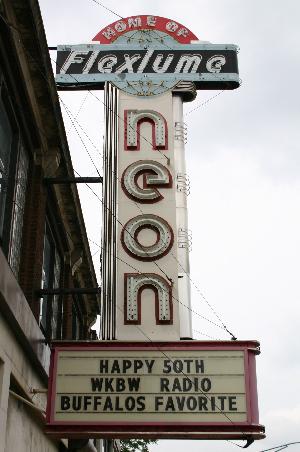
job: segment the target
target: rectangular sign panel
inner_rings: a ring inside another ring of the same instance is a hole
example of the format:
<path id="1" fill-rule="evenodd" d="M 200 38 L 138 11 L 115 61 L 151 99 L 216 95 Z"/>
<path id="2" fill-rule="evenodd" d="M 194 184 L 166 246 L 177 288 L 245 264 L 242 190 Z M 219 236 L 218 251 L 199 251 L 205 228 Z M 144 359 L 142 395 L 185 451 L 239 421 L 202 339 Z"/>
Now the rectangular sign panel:
<path id="1" fill-rule="evenodd" d="M 237 46 L 231 45 L 195 44 L 172 46 L 158 45 L 145 48 L 135 45 L 114 45 L 89 44 L 85 45 L 66 45 L 57 47 L 56 82 L 59 89 L 82 85 L 81 89 L 87 84 L 102 87 L 106 81 L 114 82 L 127 81 L 131 82 L 139 80 L 143 77 L 147 77 L 153 81 L 193 81 L 198 89 L 233 89 L 239 86 L 237 55 Z"/>
<path id="2" fill-rule="evenodd" d="M 263 428 L 258 422 L 258 417 L 255 366 L 255 356 L 258 352 L 258 342 L 213 342 L 184 341 L 171 343 L 113 342 L 65 344 L 61 343 L 53 348 L 47 414 L 47 432 L 55 436 L 66 437 L 79 437 L 84 435 L 90 437 L 127 438 L 131 437 L 154 438 L 224 438 L 264 437 Z"/>
<path id="3" fill-rule="evenodd" d="M 159 109 L 156 97 L 134 97 L 120 91 L 118 97 L 118 117 L 119 121 L 117 166 L 119 174 L 117 193 L 117 205 L 118 217 L 116 246 L 118 258 L 116 277 L 116 339 L 121 340 L 131 340 L 142 341 L 146 339 L 173 341 L 180 339 L 180 333 L 178 279 L 178 255 L 176 213 L 176 181 L 177 173 L 174 150 L 174 129 L 172 95 L 171 90 L 160 96 Z M 152 173 L 152 184 L 146 185 L 144 181 Z"/>

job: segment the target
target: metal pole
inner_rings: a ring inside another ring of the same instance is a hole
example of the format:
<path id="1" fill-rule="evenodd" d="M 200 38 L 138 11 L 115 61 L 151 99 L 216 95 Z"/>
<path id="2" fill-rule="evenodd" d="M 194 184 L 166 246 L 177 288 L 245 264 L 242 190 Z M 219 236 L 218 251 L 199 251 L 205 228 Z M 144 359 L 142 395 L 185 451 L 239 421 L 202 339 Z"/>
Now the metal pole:
<path id="1" fill-rule="evenodd" d="M 105 443 L 105 451 L 103 452 L 114 452 L 113 440 L 106 440 Z"/>
<path id="2" fill-rule="evenodd" d="M 176 218 L 177 230 L 178 236 L 180 233 L 188 235 L 187 193 L 184 184 L 184 178 L 186 174 L 185 153 L 185 142 L 183 116 L 183 101 L 181 95 L 173 94 L 173 118 L 175 130 L 174 145 L 174 152 L 176 176 Z M 180 303 L 179 309 L 180 321 L 180 337 L 183 339 L 192 338 L 191 300 L 189 275 L 190 271 L 189 260 L 189 249 L 188 236 L 185 242 L 177 249 L 178 263 L 178 292 Z M 183 186 L 180 185 L 183 181 Z M 185 240 L 183 236 L 183 241 Z"/>
<path id="3" fill-rule="evenodd" d="M 101 294 L 101 288 L 99 287 L 97 288 L 68 288 L 46 289 L 40 289 L 36 291 L 37 296 L 41 298 L 48 295 L 71 295 L 75 294 L 82 295 L 92 295 Z"/>
<path id="4" fill-rule="evenodd" d="M 47 184 L 58 184 L 87 183 L 103 183 L 103 179 L 101 176 L 99 177 L 56 177 L 58 178 L 52 177 L 48 178 L 44 178 L 44 182 Z"/>

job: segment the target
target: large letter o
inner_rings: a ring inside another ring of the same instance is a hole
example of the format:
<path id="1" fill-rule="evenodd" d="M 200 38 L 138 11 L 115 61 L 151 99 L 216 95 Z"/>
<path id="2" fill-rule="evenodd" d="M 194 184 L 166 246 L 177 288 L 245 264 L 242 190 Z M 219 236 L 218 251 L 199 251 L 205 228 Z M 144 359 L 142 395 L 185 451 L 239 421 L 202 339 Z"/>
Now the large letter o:
<path id="1" fill-rule="evenodd" d="M 161 217 L 151 214 L 146 214 L 137 216 L 128 221 L 122 230 L 121 237 L 122 244 L 126 252 L 134 258 L 145 261 L 151 261 L 159 259 L 168 253 L 173 244 L 174 236 L 172 229 L 168 223 Z M 140 243 L 138 239 L 138 234 L 143 229 L 151 229 L 155 231 L 157 235 L 157 239 L 155 243 L 149 246 L 145 246 Z"/>

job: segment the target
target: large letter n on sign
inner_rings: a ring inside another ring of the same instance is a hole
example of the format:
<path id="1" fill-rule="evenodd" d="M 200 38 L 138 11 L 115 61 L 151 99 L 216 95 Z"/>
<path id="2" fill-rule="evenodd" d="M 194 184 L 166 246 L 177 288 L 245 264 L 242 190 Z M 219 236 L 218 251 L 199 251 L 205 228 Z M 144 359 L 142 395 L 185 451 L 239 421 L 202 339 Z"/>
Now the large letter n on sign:
<path id="1" fill-rule="evenodd" d="M 125 110 L 124 113 L 125 132 L 124 141 L 126 150 L 140 150 L 140 143 L 142 139 L 147 145 L 148 140 L 141 136 L 140 127 L 142 122 L 149 122 L 152 126 L 152 145 L 153 149 L 168 149 L 168 135 L 167 122 L 161 113 L 153 110 Z"/>
<path id="2" fill-rule="evenodd" d="M 144 289 L 148 288 L 154 291 L 155 299 L 155 310 L 156 324 L 172 324 L 173 322 L 172 287 L 168 281 L 159 275 L 151 273 L 145 273 L 141 274 L 137 273 L 126 273 L 124 276 L 125 290 L 124 323 L 127 324 L 141 324 L 141 311 L 142 293 Z"/>

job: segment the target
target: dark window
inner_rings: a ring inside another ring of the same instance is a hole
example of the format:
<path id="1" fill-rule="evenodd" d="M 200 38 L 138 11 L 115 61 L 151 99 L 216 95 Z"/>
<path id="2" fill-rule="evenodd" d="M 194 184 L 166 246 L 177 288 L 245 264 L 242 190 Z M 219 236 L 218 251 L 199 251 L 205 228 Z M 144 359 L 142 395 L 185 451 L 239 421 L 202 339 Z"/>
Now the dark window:
<path id="1" fill-rule="evenodd" d="M 13 132 L 11 124 L 8 113 L 3 101 L 2 97 L 0 97 L 0 233 L 1 239 L 3 238 L 4 222 L 5 208 L 8 190 L 9 182 L 9 174 L 10 162 L 12 150 Z"/>
<path id="2" fill-rule="evenodd" d="M 23 220 L 25 204 L 25 199 L 27 182 L 28 164 L 28 156 L 23 146 L 20 146 L 18 158 L 13 204 L 12 209 L 13 207 L 12 215 L 10 236 L 9 263 L 15 275 L 18 276 L 20 261 L 22 240 Z"/>
<path id="3" fill-rule="evenodd" d="M 80 296 L 74 296 L 73 299 L 74 300 L 72 306 L 72 339 L 75 340 L 82 339 L 83 330 L 82 319 L 82 315 L 80 311 L 80 305 L 82 301 Z"/>
<path id="4" fill-rule="evenodd" d="M 20 261 L 22 239 L 23 219 L 29 162 L 28 155 L 22 143 L 20 135 L 4 88 L 2 87 L 0 98 L 0 242 L 4 252 L 8 258 L 9 263 L 16 277 L 18 276 Z"/>
<path id="5" fill-rule="evenodd" d="M 42 277 L 41 285 L 43 289 L 55 289 L 61 287 L 62 267 L 62 261 L 55 238 L 47 221 L 45 229 L 43 258 Z M 60 295 L 46 295 L 40 299 L 40 315 L 39 322 L 42 329 L 48 339 L 57 339 L 61 338 L 62 312 L 62 301 Z"/>

